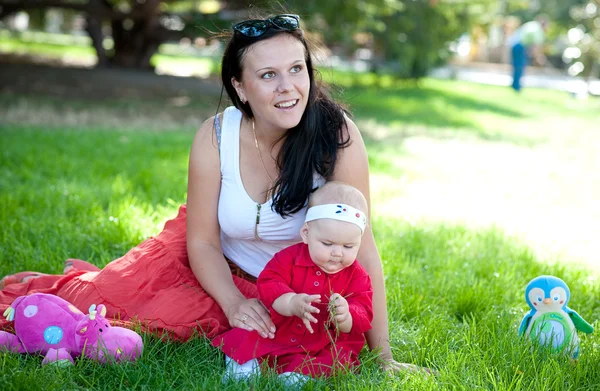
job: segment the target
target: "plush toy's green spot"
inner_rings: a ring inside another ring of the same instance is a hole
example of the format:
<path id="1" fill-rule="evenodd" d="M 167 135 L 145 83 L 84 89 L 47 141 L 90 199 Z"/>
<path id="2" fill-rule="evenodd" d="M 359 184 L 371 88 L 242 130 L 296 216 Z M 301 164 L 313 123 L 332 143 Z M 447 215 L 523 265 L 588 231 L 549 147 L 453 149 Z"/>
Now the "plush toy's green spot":
<path id="1" fill-rule="evenodd" d="M 544 333 L 547 333 L 551 331 L 552 329 L 552 328 L 549 323 L 544 323 L 541 328 L 540 331 Z"/>

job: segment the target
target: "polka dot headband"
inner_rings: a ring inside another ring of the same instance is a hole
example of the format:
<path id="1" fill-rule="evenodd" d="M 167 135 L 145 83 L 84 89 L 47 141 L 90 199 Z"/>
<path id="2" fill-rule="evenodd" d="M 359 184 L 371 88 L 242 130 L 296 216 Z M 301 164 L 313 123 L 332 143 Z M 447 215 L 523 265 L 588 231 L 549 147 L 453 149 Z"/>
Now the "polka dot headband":
<path id="1" fill-rule="evenodd" d="M 308 209 L 305 220 L 307 222 L 319 219 L 332 219 L 352 223 L 356 225 L 361 229 L 361 233 L 364 233 L 366 226 L 366 218 L 365 213 L 348 205 L 342 204 L 326 204 L 322 205 L 314 206 Z"/>

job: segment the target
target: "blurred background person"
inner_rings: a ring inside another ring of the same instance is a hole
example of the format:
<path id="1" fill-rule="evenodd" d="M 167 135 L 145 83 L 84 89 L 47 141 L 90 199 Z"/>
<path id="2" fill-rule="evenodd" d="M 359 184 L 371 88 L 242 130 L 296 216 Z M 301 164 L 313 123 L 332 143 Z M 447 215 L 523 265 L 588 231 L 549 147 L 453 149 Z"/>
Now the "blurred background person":
<path id="1" fill-rule="evenodd" d="M 543 15 L 539 15 L 535 20 L 525 23 L 517 29 L 513 35 L 509 39 L 509 43 L 511 50 L 511 63 L 513 70 L 513 79 L 512 88 L 517 92 L 521 90 L 521 81 L 524 71 L 532 57 L 540 65 L 544 66 L 547 62 L 545 55 L 543 53 L 543 46 L 549 22 L 548 16 Z"/>

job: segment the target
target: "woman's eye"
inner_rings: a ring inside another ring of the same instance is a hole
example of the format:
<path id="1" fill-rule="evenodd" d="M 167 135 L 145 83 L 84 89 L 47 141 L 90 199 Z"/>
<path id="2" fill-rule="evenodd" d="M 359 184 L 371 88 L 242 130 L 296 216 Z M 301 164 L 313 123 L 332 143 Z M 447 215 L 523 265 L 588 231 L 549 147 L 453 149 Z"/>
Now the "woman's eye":
<path id="1" fill-rule="evenodd" d="M 291 72 L 293 73 L 297 73 L 301 71 L 302 70 L 302 66 L 300 65 L 296 65 L 291 68 Z"/>
<path id="2" fill-rule="evenodd" d="M 263 79 L 270 79 L 274 77 L 275 75 L 275 73 L 271 71 L 269 72 L 267 72 L 264 74 L 262 76 Z"/>

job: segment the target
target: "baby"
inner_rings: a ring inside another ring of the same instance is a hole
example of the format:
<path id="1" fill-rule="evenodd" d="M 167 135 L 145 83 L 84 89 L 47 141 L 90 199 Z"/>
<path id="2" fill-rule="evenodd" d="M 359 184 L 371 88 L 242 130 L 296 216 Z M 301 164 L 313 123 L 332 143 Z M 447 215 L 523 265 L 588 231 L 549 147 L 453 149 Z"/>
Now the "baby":
<path id="1" fill-rule="evenodd" d="M 259 364 L 264 361 L 289 383 L 302 384 L 311 377 L 329 376 L 334 368 L 352 367 L 360 364 L 357 357 L 365 343 L 364 333 L 370 329 L 373 316 L 371 282 L 367 273 L 356 259 L 367 222 L 367 201 L 360 191 L 353 187 L 339 182 L 329 182 L 314 192 L 309 202 L 305 222 L 300 232 L 302 241 L 277 253 L 258 277 L 257 284 L 260 300 L 270 311 L 270 315 L 277 329 L 274 339 L 262 338 L 258 332 L 235 328 L 213 339 L 213 345 L 221 348 L 226 355 L 227 369 L 226 376 L 241 379 L 259 372 Z"/>

